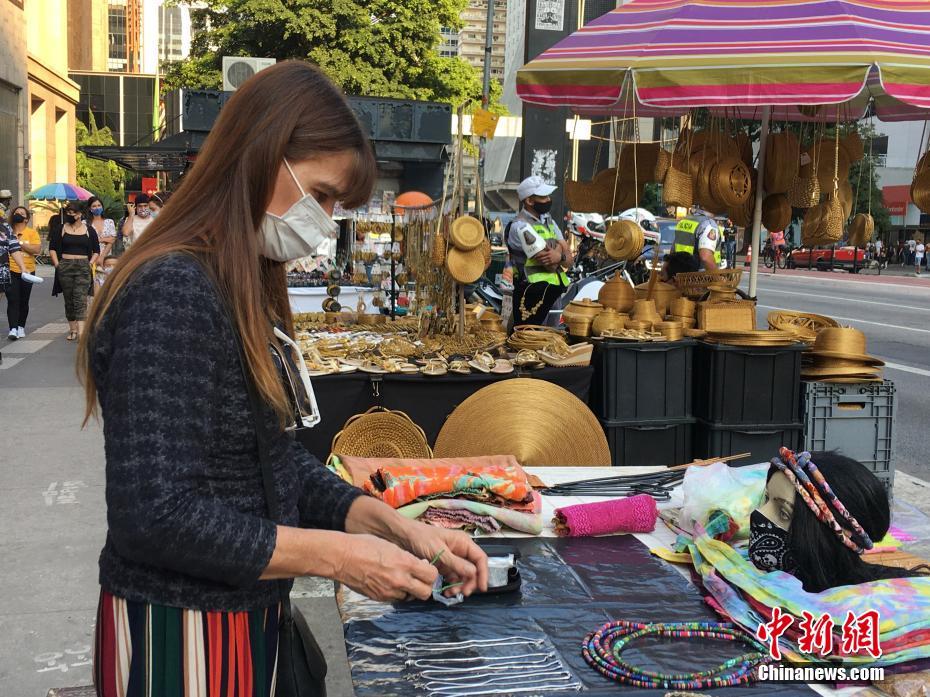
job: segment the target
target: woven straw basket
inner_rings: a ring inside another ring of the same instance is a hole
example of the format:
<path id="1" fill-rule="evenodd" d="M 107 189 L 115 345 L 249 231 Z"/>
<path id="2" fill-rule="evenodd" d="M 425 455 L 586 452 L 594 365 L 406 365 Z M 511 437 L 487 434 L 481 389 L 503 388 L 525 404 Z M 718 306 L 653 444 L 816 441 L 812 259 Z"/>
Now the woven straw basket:
<path id="1" fill-rule="evenodd" d="M 694 188 L 692 179 L 689 172 L 678 169 L 673 159 L 669 167 L 664 180 L 664 201 L 667 206 L 690 208 L 694 201 Z"/>
<path id="2" fill-rule="evenodd" d="M 387 410 L 381 407 L 374 407 L 368 411 L 350 418 L 332 441 L 331 454 L 367 457 L 431 458 L 433 454 L 423 430 L 418 426 L 404 412 Z"/>

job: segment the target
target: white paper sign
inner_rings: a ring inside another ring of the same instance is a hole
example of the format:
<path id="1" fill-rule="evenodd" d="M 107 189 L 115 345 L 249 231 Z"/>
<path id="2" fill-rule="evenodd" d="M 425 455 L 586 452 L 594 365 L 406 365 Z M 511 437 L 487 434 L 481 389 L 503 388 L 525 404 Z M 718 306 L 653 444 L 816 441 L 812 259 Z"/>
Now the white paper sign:
<path id="1" fill-rule="evenodd" d="M 537 0 L 536 11 L 535 26 L 536 30 L 541 30 L 562 31 L 565 9 L 565 0 Z"/>
<path id="2" fill-rule="evenodd" d="M 544 149 L 546 150 L 534 150 L 531 166 L 531 172 L 532 176 L 540 176 L 547 184 L 556 185 L 556 166 L 557 150 Z"/>

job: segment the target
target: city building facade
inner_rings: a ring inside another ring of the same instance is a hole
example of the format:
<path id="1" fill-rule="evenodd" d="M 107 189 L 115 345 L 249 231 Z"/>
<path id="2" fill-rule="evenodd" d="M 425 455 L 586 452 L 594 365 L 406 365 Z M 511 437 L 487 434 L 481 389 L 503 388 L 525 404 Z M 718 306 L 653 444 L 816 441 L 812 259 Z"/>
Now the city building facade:
<path id="1" fill-rule="evenodd" d="M 0 0 L 0 25 L 5 27 L 0 44 L 0 190 L 7 189 L 13 194 L 14 200 L 21 201 L 28 188 L 28 123 L 29 117 L 28 102 L 28 78 L 24 0 Z"/>

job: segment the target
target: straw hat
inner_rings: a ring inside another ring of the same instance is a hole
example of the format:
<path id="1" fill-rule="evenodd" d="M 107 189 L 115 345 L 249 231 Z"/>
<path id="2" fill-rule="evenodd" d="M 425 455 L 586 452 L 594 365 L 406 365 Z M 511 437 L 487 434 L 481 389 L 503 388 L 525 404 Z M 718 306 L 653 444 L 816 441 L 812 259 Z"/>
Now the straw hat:
<path id="1" fill-rule="evenodd" d="M 730 156 L 716 163 L 711 174 L 711 191 L 715 198 L 727 207 L 742 206 L 749 198 L 752 190 L 751 173 L 750 169 L 737 157 Z"/>
<path id="2" fill-rule="evenodd" d="M 451 226 L 450 238 L 454 246 L 458 249 L 464 251 L 468 251 L 476 248 L 480 246 L 485 238 L 485 234 L 482 222 L 471 216 L 464 215 L 459 217 L 454 220 Z"/>
<path id="3" fill-rule="evenodd" d="M 629 260 L 636 259 L 641 253 L 645 242 L 642 228 L 636 223 L 630 220 L 619 220 L 611 223 L 605 235 L 604 246 L 607 253 L 611 258 L 619 260 Z"/>
<path id="4" fill-rule="evenodd" d="M 503 454 L 513 455 L 523 466 L 610 466 L 611 460 L 610 449 L 600 424 L 587 405 L 565 389 L 544 380 L 524 378 L 514 378 L 492 384 L 472 394 L 449 415 L 438 436 L 435 445 L 435 457 L 461 457 Z M 489 418 L 489 414 L 508 414 L 506 419 Z"/>
<path id="5" fill-rule="evenodd" d="M 874 365 L 885 365 L 881 360 L 866 354 L 866 337 L 860 330 L 849 327 L 827 327 L 820 331 L 814 343 L 812 354 L 817 357 L 835 358 L 855 360 Z"/>
<path id="6" fill-rule="evenodd" d="M 374 407 L 367 412 L 354 416 L 347 421 L 340 432 L 334 437 L 331 448 L 332 454 L 365 457 L 431 458 L 433 455 L 423 430 L 418 426 L 403 412 L 387 410 L 381 407 Z"/>
<path id="7" fill-rule="evenodd" d="M 769 231 L 781 231 L 788 227 L 791 221 L 792 208 L 784 192 L 767 195 L 763 201 L 762 214 L 762 223 Z"/>
<path id="8" fill-rule="evenodd" d="M 803 377 L 821 377 L 832 376 L 841 377 L 864 376 L 870 377 L 877 375 L 880 370 L 880 367 L 869 367 L 861 363 L 859 366 L 851 367 L 844 367 L 828 365 L 811 367 L 803 367 L 801 372 Z"/>
<path id="9" fill-rule="evenodd" d="M 485 261 L 483 253 L 479 246 L 466 252 L 456 247 L 450 247 L 446 259 L 446 269 L 454 280 L 462 284 L 474 283 L 483 273 L 485 269 Z"/>

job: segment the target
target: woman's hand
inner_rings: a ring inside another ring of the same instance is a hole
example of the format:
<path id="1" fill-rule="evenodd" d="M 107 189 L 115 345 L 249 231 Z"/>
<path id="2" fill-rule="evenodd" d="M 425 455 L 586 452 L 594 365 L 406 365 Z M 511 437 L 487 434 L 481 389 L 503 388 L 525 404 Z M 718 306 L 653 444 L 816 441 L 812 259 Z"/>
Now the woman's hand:
<path id="1" fill-rule="evenodd" d="M 381 601 L 403 600 L 411 596 L 424 601 L 431 596 L 434 582 L 439 573 L 436 567 L 393 544 L 372 535 L 357 535 L 349 535 L 341 562 L 337 567 L 334 578 L 367 597 Z"/>
<path id="2" fill-rule="evenodd" d="M 488 575 L 487 555 L 468 535 L 462 532 L 432 526 L 415 521 L 409 521 L 398 541 L 400 545 L 419 558 L 429 560 L 436 559 L 436 566 L 443 577 L 445 585 L 458 584 L 448 590 L 448 594 L 462 593 L 466 597 L 478 590 L 483 592 L 487 591 Z"/>

